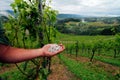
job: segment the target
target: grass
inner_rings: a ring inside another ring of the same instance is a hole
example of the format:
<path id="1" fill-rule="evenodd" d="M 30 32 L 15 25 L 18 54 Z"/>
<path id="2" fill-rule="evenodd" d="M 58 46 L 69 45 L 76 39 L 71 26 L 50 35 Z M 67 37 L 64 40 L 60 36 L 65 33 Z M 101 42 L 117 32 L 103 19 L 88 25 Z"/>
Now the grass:
<path id="1" fill-rule="evenodd" d="M 76 41 L 83 42 L 87 42 L 95 40 L 102 40 L 111 39 L 115 37 L 113 36 L 103 36 L 99 35 L 95 36 L 89 36 L 85 35 L 79 36 L 81 35 L 77 35 L 69 34 L 71 35 L 65 34 L 60 34 L 59 32 L 58 36 L 58 40 L 63 41 Z"/>
<path id="2" fill-rule="evenodd" d="M 74 74 L 79 78 L 83 80 L 116 80 L 115 77 L 114 77 L 109 73 L 105 72 L 102 68 L 97 68 L 96 66 L 92 67 L 90 62 L 86 63 L 82 63 L 72 59 L 66 57 L 62 55 L 61 54 L 60 58 L 72 73 Z"/>
<path id="3" fill-rule="evenodd" d="M 3 80 L 25 80 L 24 77 L 26 76 L 22 75 L 22 74 L 19 70 L 15 69 L 14 70 L 5 72 L 5 73 L 0 75 L 1 76 Z"/>
<path id="4" fill-rule="evenodd" d="M 120 59 L 118 58 L 115 59 L 115 58 L 107 56 L 97 55 L 95 53 L 94 59 L 107 63 L 108 63 L 115 66 L 119 66 L 120 68 Z M 92 54 L 89 54 L 85 53 L 81 54 L 79 53 L 80 56 L 82 56 L 90 58 Z"/>
<path id="5" fill-rule="evenodd" d="M 108 53 L 104 54 L 106 53 L 102 51 L 102 54 L 98 55 L 96 52 L 95 55 L 93 59 L 101 61 L 112 65 L 120 67 L 120 56 L 119 58 L 120 55 L 117 56 L 117 58 L 115 58 L 112 56 L 110 56 L 114 53 L 110 52 L 112 53 L 109 53 L 109 55 L 105 55 Z M 78 55 L 81 56 L 91 58 L 92 54 L 91 53 L 87 53 L 87 52 L 82 53 L 82 50 L 79 50 Z M 71 52 L 71 54 L 75 55 L 75 50 Z M 69 54 L 70 54 L 70 53 L 69 52 Z"/>
<path id="6" fill-rule="evenodd" d="M 99 56 L 98 56 L 93 57 L 97 60 L 99 60 L 103 62 L 108 63 L 113 65 L 118 66 L 120 67 L 120 60 L 115 59 L 111 58 L 107 58 Z"/>
<path id="7" fill-rule="evenodd" d="M 0 74 L 0 77 L 4 80 L 28 80 L 29 77 L 29 80 L 33 80 L 33 78 L 36 73 L 36 69 L 34 64 L 30 62 L 29 62 L 26 68 L 26 70 L 23 70 L 24 66 L 24 63 L 22 63 L 18 64 L 18 65 L 25 74 L 21 73 L 21 71 L 16 68 L 16 67 L 12 69 L 14 70 L 7 71 L 2 74 Z M 41 74 L 40 77 L 41 79 Z M 42 69 L 41 68 L 41 70 L 42 70 Z M 26 74 L 28 75 L 25 75 Z"/>

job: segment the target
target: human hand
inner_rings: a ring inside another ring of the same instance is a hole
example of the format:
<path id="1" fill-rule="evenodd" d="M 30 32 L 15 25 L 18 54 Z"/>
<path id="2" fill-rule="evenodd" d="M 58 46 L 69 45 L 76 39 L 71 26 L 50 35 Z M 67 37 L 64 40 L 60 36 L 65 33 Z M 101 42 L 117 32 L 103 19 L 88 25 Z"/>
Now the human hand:
<path id="1" fill-rule="evenodd" d="M 53 56 L 63 51 L 64 51 L 65 47 L 61 44 L 57 45 L 58 44 L 48 44 L 42 47 L 43 55 L 49 57 Z"/>

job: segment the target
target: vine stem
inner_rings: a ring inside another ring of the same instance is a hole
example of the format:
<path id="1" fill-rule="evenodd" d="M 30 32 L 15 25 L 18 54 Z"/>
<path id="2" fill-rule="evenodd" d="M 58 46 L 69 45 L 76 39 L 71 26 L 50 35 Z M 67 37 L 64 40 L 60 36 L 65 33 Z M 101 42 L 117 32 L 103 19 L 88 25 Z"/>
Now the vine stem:
<path id="1" fill-rule="evenodd" d="M 21 69 L 16 62 L 15 64 L 18 69 L 23 75 L 28 76 L 28 74 L 24 72 L 23 73 L 23 69 L 22 71 Z"/>

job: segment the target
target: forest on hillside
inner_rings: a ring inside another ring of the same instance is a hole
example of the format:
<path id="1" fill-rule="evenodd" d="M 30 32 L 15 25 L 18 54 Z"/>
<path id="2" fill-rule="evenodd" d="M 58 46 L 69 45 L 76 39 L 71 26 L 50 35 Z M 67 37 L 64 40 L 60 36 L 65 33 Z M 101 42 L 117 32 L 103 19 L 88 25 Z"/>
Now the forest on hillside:
<path id="1" fill-rule="evenodd" d="M 84 35 L 113 35 L 120 32 L 120 17 L 88 17 L 84 18 L 78 18 L 80 19 L 72 18 L 68 18 L 59 20 L 59 18 L 56 24 L 56 26 L 57 30 L 63 33 L 71 34 Z"/>

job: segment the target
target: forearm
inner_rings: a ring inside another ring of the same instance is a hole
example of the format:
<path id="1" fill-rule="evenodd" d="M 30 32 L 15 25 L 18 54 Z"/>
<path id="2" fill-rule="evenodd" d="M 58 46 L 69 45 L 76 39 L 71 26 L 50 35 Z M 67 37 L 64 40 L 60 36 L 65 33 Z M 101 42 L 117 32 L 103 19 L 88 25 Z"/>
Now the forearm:
<path id="1" fill-rule="evenodd" d="M 8 46 L 3 46 L 5 45 L 1 46 L 4 47 L 3 51 L 0 51 L 3 53 L 0 53 L 0 61 L 10 63 L 15 63 L 24 61 L 32 59 L 37 57 L 42 56 L 44 55 L 42 51 L 42 49 L 26 49 L 16 48 Z"/>
<path id="2" fill-rule="evenodd" d="M 7 46 L 0 44 L 0 62 L 11 63 L 15 63 L 24 61 L 32 59 L 38 57 L 43 56 L 50 57 L 55 55 L 63 51 L 65 48 L 62 44 L 58 46 L 61 48 L 59 50 L 54 52 L 50 52 L 48 49 L 52 46 L 56 45 L 54 44 L 49 44 L 45 45 L 41 48 L 37 49 L 28 49 L 16 48 L 9 46 Z"/>

